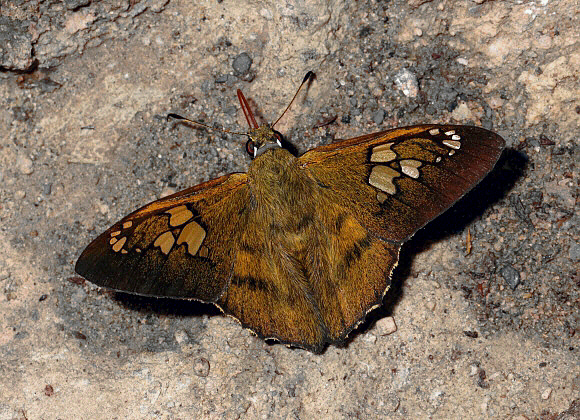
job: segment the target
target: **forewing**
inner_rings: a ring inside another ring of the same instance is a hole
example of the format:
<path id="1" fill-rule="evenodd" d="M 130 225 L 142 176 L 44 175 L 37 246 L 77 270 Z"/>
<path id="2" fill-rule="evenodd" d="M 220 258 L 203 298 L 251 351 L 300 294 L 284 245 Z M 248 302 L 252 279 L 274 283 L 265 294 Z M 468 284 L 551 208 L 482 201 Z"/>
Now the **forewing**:
<path id="1" fill-rule="evenodd" d="M 366 228 L 386 240 L 398 243 L 405 241 L 419 229 L 447 209 L 481 180 L 495 165 L 504 147 L 504 141 L 499 135 L 479 127 L 447 125 L 421 125 L 391 130 L 346 140 L 311 150 L 299 158 L 301 165 L 337 202 L 346 204 Z"/>
<path id="2" fill-rule="evenodd" d="M 185 190 L 151 203 L 127 216 L 98 237 L 83 251 L 76 264 L 76 272 L 97 285 L 120 291 L 142 295 L 194 299 L 215 302 L 224 291 L 231 275 L 233 261 L 236 230 L 250 201 L 246 174 L 231 174 Z"/>

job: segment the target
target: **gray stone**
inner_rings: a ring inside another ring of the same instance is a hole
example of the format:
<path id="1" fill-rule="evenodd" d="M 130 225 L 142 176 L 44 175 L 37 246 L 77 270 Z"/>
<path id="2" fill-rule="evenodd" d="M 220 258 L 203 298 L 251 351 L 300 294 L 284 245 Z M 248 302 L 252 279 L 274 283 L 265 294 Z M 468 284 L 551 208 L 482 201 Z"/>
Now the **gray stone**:
<path id="1" fill-rule="evenodd" d="M 507 265 L 503 267 L 501 267 L 500 274 L 506 282 L 511 288 L 514 291 L 520 283 L 520 273 L 511 266 Z"/>
<path id="2" fill-rule="evenodd" d="M 232 65 L 236 75 L 246 75 L 250 70 L 252 63 L 252 58 L 245 52 L 244 52 L 235 57 Z"/>
<path id="3" fill-rule="evenodd" d="M 386 115 L 386 112 L 382 109 L 378 109 L 380 110 L 375 111 L 372 116 L 373 121 L 378 125 L 382 124 Z"/>

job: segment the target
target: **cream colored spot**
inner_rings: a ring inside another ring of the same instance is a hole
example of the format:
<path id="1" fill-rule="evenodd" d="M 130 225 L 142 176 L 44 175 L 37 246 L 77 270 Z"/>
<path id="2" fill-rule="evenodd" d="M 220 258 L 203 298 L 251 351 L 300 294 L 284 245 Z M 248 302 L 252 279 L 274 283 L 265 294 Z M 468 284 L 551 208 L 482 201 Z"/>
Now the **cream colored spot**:
<path id="1" fill-rule="evenodd" d="M 451 156 L 453 156 L 455 154 L 455 150 L 450 150 L 452 151 L 449 151 L 448 155 Z"/>
<path id="2" fill-rule="evenodd" d="M 422 165 L 422 162 L 412 159 L 405 159 L 407 160 L 403 160 L 399 163 L 401 164 L 401 169 L 404 174 L 410 177 L 415 179 L 419 178 L 420 173 L 419 172 L 418 168 Z"/>
<path id="3" fill-rule="evenodd" d="M 377 165 L 372 168 L 371 173 L 369 177 L 369 184 L 389 194 L 396 194 L 396 187 L 393 180 L 401 175 L 399 172 L 391 168 L 385 166 L 381 166 Z"/>
<path id="4" fill-rule="evenodd" d="M 393 143 L 388 143 L 381 145 L 377 146 L 372 149 L 371 162 L 389 162 L 397 158 L 397 154 L 390 149 Z"/>
<path id="5" fill-rule="evenodd" d="M 456 150 L 460 149 L 461 145 L 461 143 L 460 141 L 450 140 L 445 140 L 444 139 L 443 144 L 453 149 L 457 149 Z"/>
<path id="6" fill-rule="evenodd" d="M 115 244 L 118 240 L 118 238 L 112 237 L 109 242 L 111 246 L 112 245 Z"/>
<path id="7" fill-rule="evenodd" d="M 386 200 L 389 197 L 384 192 L 380 191 L 378 192 L 376 197 L 379 202 L 379 203 L 383 204 Z"/>
<path id="8" fill-rule="evenodd" d="M 436 163 L 438 163 L 442 161 L 442 159 L 439 155 L 436 159 Z"/>
<path id="9" fill-rule="evenodd" d="M 123 237 L 113 244 L 112 249 L 114 252 L 118 252 L 121 250 L 127 239 L 127 237 Z"/>
<path id="10" fill-rule="evenodd" d="M 445 132 L 445 135 L 450 136 L 456 133 L 455 132 L 454 130 L 450 130 L 450 131 Z"/>
<path id="11" fill-rule="evenodd" d="M 188 248 L 188 254 L 195 255 L 201 246 L 206 235 L 205 231 L 199 224 L 193 221 L 184 226 L 177 240 L 177 244 L 186 243 Z"/>
<path id="12" fill-rule="evenodd" d="M 111 233 L 111 237 L 113 237 L 117 236 L 122 232 L 120 231 L 115 231 Z"/>
<path id="13" fill-rule="evenodd" d="M 167 231 L 162 234 L 158 237 L 157 238 L 153 244 L 155 246 L 160 248 L 161 252 L 167 255 L 169 253 L 175 242 L 175 239 L 173 235 L 170 231 Z"/>
<path id="14" fill-rule="evenodd" d="M 133 223 L 131 222 L 133 221 L 126 221 L 128 222 L 124 222 L 122 226 L 125 229 L 127 229 L 131 227 Z"/>
<path id="15" fill-rule="evenodd" d="M 438 128 L 435 128 L 430 130 L 429 129 L 429 133 L 433 136 L 437 135 L 441 132 L 440 131 Z"/>
<path id="16" fill-rule="evenodd" d="M 453 135 L 452 136 L 452 140 L 460 140 L 461 138 L 459 135 L 455 134 Z"/>
<path id="17" fill-rule="evenodd" d="M 135 248 L 135 250 L 134 248 L 135 252 L 140 253 L 142 252 L 141 248 Z"/>
<path id="18" fill-rule="evenodd" d="M 126 254 L 129 252 L 127 250 L 123 249 L 121 249 L 121 254 Z"/>
<path id="19" fill-rule="evenodd" d="M 201 257 L 207 258 L 209 254 L 209 249 L 205 246 L 201 246 L 201 247 L 198 254 Z"/>
<path id="20" fill-rule="evenodd" d="M 193 213 L 184 205 L 183 205 L 170 209 L 166 213 L 171 214 L 169 224 L 174 227 L 182 225 L 193 217 Z"/>

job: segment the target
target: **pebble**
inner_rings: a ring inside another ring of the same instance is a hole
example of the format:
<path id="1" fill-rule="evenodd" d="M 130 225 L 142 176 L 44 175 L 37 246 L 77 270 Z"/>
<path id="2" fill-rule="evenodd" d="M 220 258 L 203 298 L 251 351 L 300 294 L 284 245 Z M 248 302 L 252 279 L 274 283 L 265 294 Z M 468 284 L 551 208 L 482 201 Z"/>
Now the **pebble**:
<path id="1" fill-rule="evenodd" d="M 378 335 L 384 336 L 389 335 L 397 331 L 397 327 L 395 321 L 393 317 L 387 317 L 379 319 L 375 324 L 375 328 Z"/>
<path id="2" fill-rule="evenodd" d="M 31 159 L 26 156 L 22 155 L 21 155 L 17 157 L 16 165 L 18 169 L 22 174 L 29 175 L 33 173 L 33 163 Z"/>
<path id="3" fill-rule="evenodd" d="M 455 120 L 460 121 L 465 121 L 470 119 L 474 119 L 471 111 L 468 106 L 465 102 L 461 102 L 452 112 L 452 116 Z"/>
<path id="4" fill-rule="evenodd" d="M 52 186 L 52 184 L 50 183 L 47 183 L 43 184 L 43 194 L 47 196 L 51 194 Z"/>
<path id="5" fill-rule="evenodd" d="M 506 265 L 500 269 L 500 274 L 509 286 L 514 290 L 515 290 L 520 283 L 520 277 L 519 272 L 509 265 Z"/>
<path id="6" fill-rule="evenodd" d="M 408 97 L 413 98 L 417 97 L 419 90 L 419 86 L 418 81 L 416 75 L 407 69 L 401 69 L 394 77 L 394 82 L 398 89 L 402 91 L 404 95 Z"/>
<path id="7" fill-rule="evenodd" d="M 386 112 L 382 109 L 380 109 L 373 113 L 372 118 L 375 124 L 378 125 L 382 124 L 386 115 Z"/>
<path id="8" fill-rule="evenodd" d="M 372 345 L 376 343 L 377 338 L 374 334 L 368 333 L 370 334 L 364 334 L 362 338 L 362 339 L 365 343 L 370 344 Z"/>
<path id="9" fill-rule="evenodd" d="M 479 371 L 479 367 L 477 365 L 473 364 L 471 365 L 470 366 L 470 371 L 469 375 L 471 376 L 475 376 L 478 372 Z"/>
<path id="10" fill-rule="evenodd" d="M 545 400 L 549 399 L 552 391 L 549 387 L 542 392 L 541 397 L 544 401 Z"/>
<path id="11" fill-rule="evenodd" d="M 237 75 L 244 75 L 248 73 L 252 64 L 252 58 L 245 51 L 234 58 L 232 67 Z"/>

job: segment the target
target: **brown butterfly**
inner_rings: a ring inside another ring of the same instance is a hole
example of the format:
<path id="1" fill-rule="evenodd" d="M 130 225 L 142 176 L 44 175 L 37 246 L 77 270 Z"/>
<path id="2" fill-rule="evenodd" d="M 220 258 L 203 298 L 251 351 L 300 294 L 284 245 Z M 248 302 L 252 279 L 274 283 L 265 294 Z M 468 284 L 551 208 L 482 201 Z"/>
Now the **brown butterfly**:
<path id="1" fill-rule="evenodd" d="M 400 248 L 416 231 L 447 209 L 482 179 L 494 166 L 504 147 L 504 141 L 499 135 L 479 127 L 430 124 L 399 128 L 354 138 L 315 148 L 297 158 L 281 146 L 279 136 L 270 125 L 258 126 L 243 95 L 238 89 L 239 99 L 250 126 L 248 147 L 254 158 L 247 173 L 233 173 L 190 188 L 151 203 L 128 215 L 97 238 L 84 250 L 75 267 L 78 273 L 97 285 L 128 293 L 211 302 L 262 337 L 319 352 L 329 343 L 340 344 L 370 310 L 380 305 L 389 286 L 391 273 L 397 264 Z M 313 76 L 309 71 L 302 84 Z"/>

